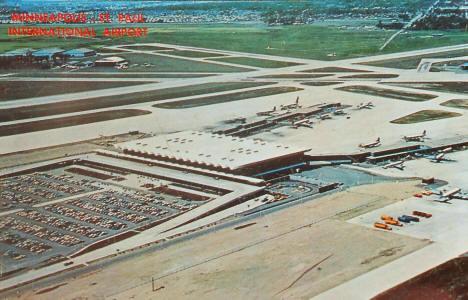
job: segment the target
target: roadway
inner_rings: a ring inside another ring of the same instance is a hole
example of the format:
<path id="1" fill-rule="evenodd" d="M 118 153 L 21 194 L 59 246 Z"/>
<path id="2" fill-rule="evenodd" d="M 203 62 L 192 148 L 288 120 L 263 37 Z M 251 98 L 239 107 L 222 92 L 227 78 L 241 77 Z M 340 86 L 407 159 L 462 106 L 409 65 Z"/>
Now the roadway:
<path id="1" fill-rule="evenodd" d="M 399 216 L 403 214 L 410 215 L 415 210 L 431 213 L 434 216 L 428 219 L 422 218 L 419 223 L 404 224 L 402 228 L 394 227 L 392 231 L 396 234 L 431 240 L 431 244 L 399 259 L 384 265 L 325 292 L 313 298 L 314 300 L 331 299 L 370 299 L 378 294 L 418 275 L 436 266 L 465 253 L 468 248 L 468 239 L 466 233 L 466 229 L 468 225 L 468 201 L 454 199 L 447 203 L 436 202 L 432 200 L 439 200 L 439 196 L 433 195 L 420 198 L 413 197 L 351 219 L 349 222 L 371 228 L 374 222 L 379 221 L 381 215 Z M 461 187 L 463 192 L 468 190 L 466 179 L 468 175 L 468 171 L 460 166 L 468 164 L 468 151 L 460 151 L 449 155 L 458 162 L 431 163 L 429 159 L 424 158 L 405 162 L 406 167 L 403 171 L 395 169 L 384 169 L 377 167 L 370 170 L 375 174 L 390 176 L 413 177 L 433 177 L 450 182 L 444 189 L 449 189 L 453 187 Z"/>

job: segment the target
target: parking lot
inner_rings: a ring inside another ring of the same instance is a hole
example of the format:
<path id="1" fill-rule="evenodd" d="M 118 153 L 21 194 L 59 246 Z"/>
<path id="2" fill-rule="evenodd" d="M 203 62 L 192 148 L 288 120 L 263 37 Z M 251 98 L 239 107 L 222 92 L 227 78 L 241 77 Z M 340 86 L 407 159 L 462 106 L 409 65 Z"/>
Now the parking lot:
<path id="1" fill-rule="evenodd" d="M 0 195 L 1 203 L 0 212 L 18 208 L 27 208 L 33 205 L 54 200 L 97 190 L 98 188 L 85 179 L 77 179 L 71 176 L 63 174 L 58 176 L 46 173 L 33 173 L 31 174 L 23 175 L 7 178 L 0 179 Z"/>
<path id="2" fill-rule="evenodd" d="M 144 226 L 167 219 L 201 205 L 203 201 L 194 202 L 177 197 L 154 192 L 134 189 L 109 182 L 66 172 L 64 168 L 0 179 L 0 189 L 2 197 L 2 208 L 4 215 L 0 221 L 0 239 L 1 269 L 4 274 L 27 267 L 59 261 L 87 246 L 101 240 Z"/>

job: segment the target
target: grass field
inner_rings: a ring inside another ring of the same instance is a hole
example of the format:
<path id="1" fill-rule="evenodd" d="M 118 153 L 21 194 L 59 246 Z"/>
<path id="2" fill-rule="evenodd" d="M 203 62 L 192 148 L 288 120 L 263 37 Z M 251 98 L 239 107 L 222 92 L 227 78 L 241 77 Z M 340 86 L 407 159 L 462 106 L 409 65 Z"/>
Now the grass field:
<path id="1" fill-rule="evenodd" d="M 263 59 L 258 59 L 246 57 L 228 57 L 224 58 L 218 58 L 212 59 L 210 60 L 216 61 L 220 61 L 235 64 L 244 65 L 263 68 L 280 68 L 299 65 L 300 64 L 295 63 L 280 61 L 269 60 Z"/>
<path id="2" fill-rule="evenodd" d="M 376 79 L 395 78 L 400 76 L 396 74 L 356 74 L 354 75 L 348 75 L 339 77 L 339 78 L 348 79 L 353 79 L 351 78 L 360 79 Z"/>
<path id="3" fill-rule="evenodd" d="M 461 81 L 457 82 L 404 82 L 392 83 L 388 85 L 396 86 L 412 88 L 426 90 L 430 90 L 442 92 L 454 93 L 467 94 L 468 92 L 468 82 Z"/>
<path id="4" fill-rule="evenodd" d="M 333 74 L 301 74 L 295 73 L 297 74 L 277 74 L 260 76 L 254 77 L 257 78 L 265 78 L 284 79 L 301 79 L 318 78 L 335 75 Z"/>
<path id="5" fill-rule="evenodd" d="M 56 47 L 67 49 L 83 47 L 97 48 L 108 45 L 155 42 L 253 53 L 324 60 L 334 60 L 348 58 L 390 53 L 458 44 L 468 43 L 468 35 L 463 31 L 440 32 L 436 31 L 425 31 L 411 32 L 407 35 L 401 35 L 397 38 L 383 51 L 379 51 L 380 46 L 395 32 L 373 29 L 351 28 L 344 28 L 336 26 L 304 25 L 294 26 L 278 26 L 270 27 L 263 24 L 163 24 L 144 24 L 148 29 L 148 36 L 141 38 L 114 38 L 110 39 L 100 38 L 92 39 L 72 38 L 68 39 L 47 37 L 37 38 L 8 37 L 7 29 L 10 24 L 0 25 L 0 35 L 4 38 L 4 42 L 0 46 L 0 53 L 14 49 L 28 47 L 39 49 L 48 47 L 52 44 Z M 112 25 L 103 25 L 95 24 L 95 29 L 99 37 L 104 27 L 112 27 Z M 443 33 L 444 37 L 432 38 L 432 33 Z M 335 56 L 328 56 L 331 52 Z"/>
<path id="6" fill-rule="evenodd" d="M 58 114 L 71 113 L 90 110 L 114 107 L 170 99 L 174 98 L 190 96 L 254 87 L 271 84 L 271 82 L 258 83 L 250 82 L 223 82 L 219 83 L 208 83 L 204 84 L 154 90 L 143 92 L 124 94 L 117 96 L 109 96 L 78 100 L 47 104 L 33 105 L 8 109 L 0 109 L 0 122 L 4 122 L 56 115 Z"/>
<path id="7" fill-rule="evenodd" d="M 197 51 L 181 50 L 176 50 L 168 52 L 167 53 L 167 54 L 185 57 L 201 58 L 212 57 L 221 56 L 225 56 L 224 54 L 214 53 Z"/>
<path id="8" fill-rule="evenodd" d="M 149 45 L 136 45 L 132 46 L 124 46 L 120 48 L 127 49 L 143 51 L 152 51 L 169 50 L 173 50 L 173 48 L 162 47 Z"/>
<path id="9" fill-rule="evenodd" d="M 91 74 L 83 72 L 78 73 L 74 72 L 68 73 L 62 73 L 40 72 L 28 72 L 24 73 L 20 73 L 15 76 L 22 77 L 34 77 L 57 78 L 115 78 L 189 78 L 206 77 L 215 75 L 217 74 L 201 73 L 167 73 L 157 74 L 145 73 L 141 74 L 125 73 L 116 72 L 111 74 L 97 73 L 90 72 Z"/>
<path id="10" fill-rule="evenodd" d="M 437 97 L 436 95 L 413 93 L 388 89 L 371 87 L 369 86 L 355 85 L 357 86 L 348 86 L 344 87 L 336 88 L 338 90 L 342 90 L 355 93 L 364 94 L 389 98 L 408 101 L 426 101 Z"/>
<path id="11" fill-rule="evenodd" d="M 439 110 L 422 110 L 417 112 L 400 118 L 395 120 L 391 121 L 391 123 L 402 124 L 409 124 L 429 121 L 442 119 L 456 117 L 460 116 L 462 115 L 458 113 Z"/>
<path id="12" fill-rule="evenodd" d="M 252 70 L 247 68 L 226 66 L 222 65 L 193 61 L 184 59 L 172 58 L 158 55 L 131 53 L 124 53 L 118 55 L 128 60 L 130 67 L 125 70 L 117 70 L 112 67 L 96 67 L 80 70 L 86 72 L 92 71 L 101 72 L 178 72 L 234 72 L 247 71 Z M 142 65 L 146 63 L 151 64 L 148 68 Z M 138 66 L 131 67 L 132 64 L 138 64 Z"/>
<path id="13" fill-rule="evenodd" d="M 344 82 L 342 81 L 314 81 L 310 82 L 301 82 L 301 84 L 311 86 L 326 86 L 340 84 Z"/>
<path id="14" fill-rule="evenodd" d="M 301 72 L 316 73 L 370 73 L 371 71 L 364 70 L 354 69 L 339 67 L 321 67 L 323 68 L 318 68 L 301 71 Z"/>
<path id="15" fill-rule="evenodd" d="M 153 107 L 171 109 L 175 109 L 188 108 L 209 105 L 228 102 L 247 99 L 291 92 L 302 90 L 303 89 L 292 87 L 272 87 L 270 88 L 265 88 L 248 91 L 231 93 L 215 96 L 202 97 L 179 101 L 153 105 Z"/>
<path id="16" fill-rule="evenodd" d="M 396 39 L 383 51 L 379 51 L 385 40 L 392 35 L 393 31 L 357 29 L 328 26 L 307 25 L 293 26 L 278 26 L 270 27 L 262 25 L 234 25 L 213 25 L 207 26 L 183 25 L 176 28 L 169 26 L 151 29 L 151 33 L 155 33 L 154 40 L 165 43 L 185 45 L 217 49 L 274 55 L 325 60 L 335 60 L 339 59 L 397 52 L 409 50 L 422 49 L 448 45 L 467 43 L 468 37 L 463 31 L 443 32 L 445 36 L 438 38 L 426 38 L 432 34 L 440 32 L 412 32 L 406 36 L 400 36 Z M 328 56 L 331 52 L 335 56 Z"/>
<path id="17" fill-rule="evenodd" d="M 152 113 L 150 111 L 131 109 L 123 109 L 121 110 L 116 110 L 93 113 L 66 117 L 35 121 L 0 126 L 0 136 L 7 136 L 26 133 L 73 126 L 118 119 L 143 115 Z"/>
<path id="18" fill-rule="evenodd" d="M 453 99 L 451 100 L 446 101 L 440 104 L 443 106 L 452 107 L 454 108 L 467 109 L 468 109 L 468 99 Z"/>
<path id="19" fill-rule="evenodd" d="M 430 54 L 413 56 L 405 57 L 394 59 L 375 61 L 363 63 L 361 64 L 367 65 L 390 68 L 405 69 L 416 69 L 422 58 L 451 58 L 464 56 L 468 56 L 468 48 L 463 50 L 449 51 Z"/>
<path id="20" fill-rule="evenodd" d="M 86 81 L 72 81 L 74 82 L 66 81 L 0 81 L 0 101 L 13 100 L 33 97 L 37 97 L 71 93 L 96 90 L 110 88 L 115 88 L 148 83 L 146 82 L 116 82 L 108 81 L 104 82 Z"/>
<path id="21" fill-rule="evenodd" d="M 118 53 L 129 52 L 124 50 L 118 49 L 111 49 L 103 48 L 99 48 L 96 50 L 100 53 L 106 54 L 107 53 Z"/>

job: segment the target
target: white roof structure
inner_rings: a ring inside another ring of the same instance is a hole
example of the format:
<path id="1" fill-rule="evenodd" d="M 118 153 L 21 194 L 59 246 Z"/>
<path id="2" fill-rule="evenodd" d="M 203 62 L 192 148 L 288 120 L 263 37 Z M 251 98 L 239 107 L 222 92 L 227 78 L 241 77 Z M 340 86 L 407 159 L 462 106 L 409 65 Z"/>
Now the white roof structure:
<path id="1" fill-rule="evenodd" d="M 116 56 L 112 56 L 110 57 L 105 57 L 95 62 L 106 62 L 119 63 L 124 62 L 127 60 L 121 57 Z"/>
<path id="2" fill-rule="evenodd" d="M 244 138 L 228 136 L 206 132 L 190 131 L 186 131 L 177 133 L 165 135 L 160 135 L 148 138 L 116 144 L 116 148 L 126 151 L 130 151 L 137 154 L 150 155 L 163 159 L 177 161 L 182 163 L 193 164 L 214 168 L 220 168 L 232 170 L 240 169 L 248 166 L 271 160 L 295 155 L 303 153 L 311 149 L 301 148 Z"/>

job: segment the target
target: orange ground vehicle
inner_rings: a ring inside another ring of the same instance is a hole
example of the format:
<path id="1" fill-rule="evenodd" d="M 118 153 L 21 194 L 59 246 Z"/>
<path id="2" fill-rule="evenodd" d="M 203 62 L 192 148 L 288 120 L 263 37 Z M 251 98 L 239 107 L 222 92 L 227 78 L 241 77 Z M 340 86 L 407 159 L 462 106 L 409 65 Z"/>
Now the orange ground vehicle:
<path id="1" fill-rule="evenodd" d="M 388 230 L 392 230 L 392 228 L 388 225 L 376 222 L 374 223 L 374 227 Z"/>
<path id="2" fill-rule="evenodd" d="M 423 217 L 428 218 L 432 217 L 432 214 L 427 213 L 419 211 L 413 211 L 413 215 L 419 216 Z"/>
<path id="3" fill-rule="evenodd" d="M 388 224 L 397 226 L 401 226 L 400 227 L 404 225 L 400 222 L 396 220 L 385 220 L 385 223 Z"/>

